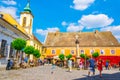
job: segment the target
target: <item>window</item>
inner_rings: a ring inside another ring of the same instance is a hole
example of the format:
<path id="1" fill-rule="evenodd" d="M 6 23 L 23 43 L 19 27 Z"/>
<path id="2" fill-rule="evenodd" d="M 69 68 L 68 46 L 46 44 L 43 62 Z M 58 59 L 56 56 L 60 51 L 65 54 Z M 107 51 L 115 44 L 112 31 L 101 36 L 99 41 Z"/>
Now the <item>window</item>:
<path id="1" fill-rule="evenodd" d="M 104 50 L 100 50 L 100 54 L 104 54 Z"/>
<path id="2" fill-rule="evenodd" d="M 2 57 L 5 57 L 6 55 L 6 51 L 5 53 L 6 49 L 5 51 L 7 42 L 6 40 L 2 40 L 1 45 L 0 53 Z"/>
<path id="3" fill-rule="evenodd" d="M 32 18 L 30 21 L 30 28 L 32 25 Z"/>
<path id="4" fill-rule="evenodd" d="M 80 50 L 80 54 L 84 54 L 84 50 Z"/>
<path id="5" fill-rule="evenodd" d="M 0 18 L 4 17 L 3 16 L 3 14 L 0 14 Z"/>
<path id="6" fill-rule="evenodd" d="M 12 43 L 11 42 L 10 48 L 9 57 L 12 58 L 14 54 L 13 53 Z"/>
<path id="7" fill-rule="evenodd" d="M 64 54 L 64 50 L 61 50 L 61 54 Z"/>
<path id="8" fill-rule="evenodd" d="M 24 17 L 23 20 L 23 25 L 21 26 L 26 27 L 26 17 Z"/>
<path id="9" fill-rule="evenodd" d="M 111 50 L 111 54 L 115 54 L 115 50 Z"/>
<path id="10" fill-rule="evenodd" d="M 52 50 L 52 54 L 55 54 L 55 50 Z"/>
<path id="11" fill-rule="evenodd" d="M 93 48 L 91 51 L 90 49 L 90 53 L 93 54 L 94 52 Z"/>
<path id="12" fill-rule="evenodd" d="M 71 50 L 71 54 L 74 54 L 74 50 Z"/>

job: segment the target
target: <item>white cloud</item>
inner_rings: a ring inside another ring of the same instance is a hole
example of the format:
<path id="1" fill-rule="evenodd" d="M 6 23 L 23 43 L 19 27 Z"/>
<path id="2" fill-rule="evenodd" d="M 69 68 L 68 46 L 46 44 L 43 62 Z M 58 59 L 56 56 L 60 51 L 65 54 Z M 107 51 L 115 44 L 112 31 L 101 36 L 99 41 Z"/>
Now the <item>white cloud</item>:
<path id="1" fill-rule="evenodd" d="M 11 15 L 13 17 L 18 21 L 19 21 L 19 16 L 17 16 L 16 11 L 17 13 L 17 8 L 13 7 L 6 7 L 0 6 L 0 11 Z"/>
<path id="2" fill-rule="evenodd" d="M 47 36 L 45 35 L 49 32 L 55 32 L 59 30 L 60 29 L 56 27 L 54 28 L 47 28 L 47 30 L 40 29 L 36 29 L 36 33 L 42 35 L 43 36 Z"/>
<path id="3" fill-rule="evenodd" d="M 16 5 L 17 3 L 13 0 L 3 0 L 2 3 L 9 5 Z"/>
<path id="4" fill-rule="evenodd" d="M 64 21 L 60 24 L 63 26 L 67 26 L 68 25 L 67 22 Z"/>
<path id="5" fill-rule="evenodd" d="M 70 23 L 67 29 L 68 32 L 74 32 L 81 31 L 84 27 L 78 24 L 79 25 L 75 25 L 75 23 Z"/>
<path id="6" fill-rule="evenodd" d="M 69 7 L 76 9 L 77 10 L 84 10 L 88 8 L 92 3 L 94 3 L 95 0 L 73 0 L 73 4 L 75 5 Z"/>
<path id="7" fill-rule="evenodd" d="M 95 15 L 91 14 L 89 15 L 83 15 L 82 18 L 77 22 L 79 23 L 89 29 L 89 28 L 93 28 L 104 27 L 109 25 L 115 20 L 113 19 L 108 17 L 107 15 L 103 14 L 99 14 Z"/>
<path id="8" fill-rule="evenodd" d="M 116 26 L 109 26 L 105 28 L 101 28 L 101 31 L 111 31 L 115 37 L 116 37 L 119 42 L 120 42 L 120 25 Z"/>

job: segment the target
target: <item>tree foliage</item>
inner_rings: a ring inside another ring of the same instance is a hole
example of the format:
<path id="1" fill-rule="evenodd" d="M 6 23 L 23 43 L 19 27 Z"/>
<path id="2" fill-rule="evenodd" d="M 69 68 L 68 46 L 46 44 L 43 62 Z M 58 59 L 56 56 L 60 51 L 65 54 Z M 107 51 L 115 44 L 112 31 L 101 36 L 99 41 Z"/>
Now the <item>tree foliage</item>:
<path id="1" fill-rule="evenodd" d="M 24 52 L 29 55 L 30 54 L 34 54 L 34 47 L 32 46 L 27 46 L 24 48 Z"/>
<path id="2" fill-rule="evenodd" d="M 91 55 L 95 58 L 99 57 L 99 53 L 97 52 L 95 52 Z"/>
<path id="3" fill-rule="evenodd" d="M 89 57 L 85 54 L 80 54 L 80 57 L 84 59 L 89 59 Z"/>
<path id="4" fill-rule="evenodd" d="M 21 38 L 16 38 L 16 39 L 12 41 L 12 47 L 17 50 L 23 50 L 21 49 L 25 48 L 26 44 L 26 40 L 25 40 Z"/>
<path id="5" fill-rule="evenodd" d="M 68 59 L 72 58 L 72 54 L 70 54 L 65 57 Z"/>
<path id="6" fill-rule="evenodd" d="M 41 55 L 38 49 L 35 49 L 33 55 L 37 58 L 39 58 Z"/>
<path id="7" fill-rule="evenodd" d="M 65 59 L 65 55 L 64 54 L 60 54 L 59 57 L 59 59 L 63 61 Z"/>

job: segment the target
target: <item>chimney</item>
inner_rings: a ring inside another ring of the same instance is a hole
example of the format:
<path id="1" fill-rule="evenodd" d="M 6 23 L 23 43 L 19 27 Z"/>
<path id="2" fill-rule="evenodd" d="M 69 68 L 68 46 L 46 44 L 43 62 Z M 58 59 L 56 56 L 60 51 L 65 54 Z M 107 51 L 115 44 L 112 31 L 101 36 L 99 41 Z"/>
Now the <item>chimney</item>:
<path id="1" fill-rule="evenodd" d="M 94 34 L 95 32 L 95 34 L 99 32 L 98 30 L 95 30 Z"/>
<path id="2" fill-rule="evenodd" d="M 60 32 L 58 29 L 55 33 L 55 36 L 59 34 Z"/>

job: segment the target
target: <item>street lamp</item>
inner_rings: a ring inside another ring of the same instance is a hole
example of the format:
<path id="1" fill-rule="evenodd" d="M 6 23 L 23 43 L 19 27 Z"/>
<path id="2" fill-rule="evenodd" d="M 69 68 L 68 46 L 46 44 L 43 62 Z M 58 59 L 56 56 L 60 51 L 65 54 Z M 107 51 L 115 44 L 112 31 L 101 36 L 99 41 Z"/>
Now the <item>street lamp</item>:
<path id="1" fill-rule="evenodd" d="M 78 67 L 79 61 L 79 56 L 80 58 L 79 51 L 79 42 L 78 37 L 80 36 L 77 35 L 75 36 L 76 38 L 75 42 L 76 46 L 76 67 Z"/>

